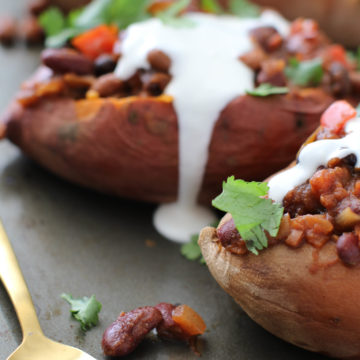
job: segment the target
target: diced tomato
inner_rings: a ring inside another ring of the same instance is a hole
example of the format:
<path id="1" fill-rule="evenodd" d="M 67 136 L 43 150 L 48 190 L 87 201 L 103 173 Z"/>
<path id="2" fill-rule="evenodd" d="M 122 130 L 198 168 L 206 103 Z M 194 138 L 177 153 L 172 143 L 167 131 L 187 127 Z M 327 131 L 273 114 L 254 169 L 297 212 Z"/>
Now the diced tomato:
<path id="1" fill-rule="evenodd" d="M 337 62 L 341 63 L 347 67 L 348 67 L 346 52 L 343 46 L 336 44 L 329 46 L 325 49 L 324 60 L 326 62 L 332 63 L 333 62 Z"/>
<path id="2" fill-rule="evenodd" d="M 336 133 L 340 133 L 343 129 L 345 125 L 348 121 L 356 116 L 356 109 L 345 100 L 339 100 L 330 105 L 327 109 L 323 114 L 320 121 L 321 125 L 335 132 Z"/>
<path id="3" fill-rule="evenodd" d="M 118 30 L 116 26 L 101 25 L 79 35 L 72 40 L 72 45 L 80 51 L 85 55 L 93 59 L 97 58 L 99 55 L 113 52 L 114 45 L 118 39 Z"/>
<path id="4" fill-rule="evenodd" d="M 206 329 L 206 325 L 200 315 L 187 305 L 180 305 L 175 308 L 172 313 L 172 318 L 189 336 L 202 335 Z"/>

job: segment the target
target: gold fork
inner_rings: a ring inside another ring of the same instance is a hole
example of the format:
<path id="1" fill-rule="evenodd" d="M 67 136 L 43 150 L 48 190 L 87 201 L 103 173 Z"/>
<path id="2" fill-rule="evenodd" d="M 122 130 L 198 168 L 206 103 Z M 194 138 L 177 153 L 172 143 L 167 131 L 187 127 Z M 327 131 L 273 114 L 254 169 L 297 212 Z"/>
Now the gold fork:
<path id="1" fill-rule="evenodd" d="M 16 311 L 21 327 L 23 335 L 23 340 L 21 344 L 6 360 L 97 360 L 84 352 L 76 348 L 58 343 L 47 338 L 43 333 L 38 320 L 30 294 L 22 274 L 15 255 L 1 222 L 0 223 L 0 277 L 10 297 Z"/>

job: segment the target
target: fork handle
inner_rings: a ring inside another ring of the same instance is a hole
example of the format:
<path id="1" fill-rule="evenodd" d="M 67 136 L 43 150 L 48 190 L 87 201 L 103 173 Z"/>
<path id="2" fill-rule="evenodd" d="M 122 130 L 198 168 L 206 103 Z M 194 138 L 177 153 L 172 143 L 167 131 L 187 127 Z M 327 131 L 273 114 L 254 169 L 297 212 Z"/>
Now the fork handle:
<path id="1" fill-rule="evenodd" d="M 42 333 L 41 329 L 31 297 L 12 247 L 0 220 L 0 277 L 6 289 L 16 311 L 24 337 L 26 337 L 29 333 L 38 332 Z"/>

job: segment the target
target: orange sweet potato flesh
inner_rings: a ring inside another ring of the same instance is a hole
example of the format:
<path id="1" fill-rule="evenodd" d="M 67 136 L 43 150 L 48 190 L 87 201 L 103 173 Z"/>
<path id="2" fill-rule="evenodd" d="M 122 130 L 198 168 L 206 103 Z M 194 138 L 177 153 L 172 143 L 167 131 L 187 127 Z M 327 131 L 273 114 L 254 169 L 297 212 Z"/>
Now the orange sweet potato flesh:
<path id="1" fill-rule="evenodd" d="M 16 144 L 27 154 L 49 170 L 73 182 L 107 193 L 151 202 L 167 202 L 176 200 L 178 185 L 178 127 L 177 118 L 170 98 L 165 96 L 157 97 L 136 97 L 121 99 L 110 98 L 75 100 L 68 97 L 53 97 L 44 98 L 30 107 L 24 107 L 15 101 L 0 121 L 9 139 Z M 285 95 L 262 98 L 247 96 L 240 96 L 227 105 L 220 115 L 212 135 L 206 172 L 199 198 L 201 202 L 209 204 L 211 199 L 219 193 L 223 179 L 230 175 L 245 179 L 260 180 L 289 163 L 304 139 L 317 127 L 320 115 L 333 100 L 320 89 L 305 89 Z"/>
<path id="2" fill-rule="evenodd" d="M 200 315 L 187 305 L 183 304 L 178 306 L 174 309 L 172 314 L 172 318 L 189 336 L 193 336 L 200 335 L 204 333 L 206 329 L 206 325 Z"/>

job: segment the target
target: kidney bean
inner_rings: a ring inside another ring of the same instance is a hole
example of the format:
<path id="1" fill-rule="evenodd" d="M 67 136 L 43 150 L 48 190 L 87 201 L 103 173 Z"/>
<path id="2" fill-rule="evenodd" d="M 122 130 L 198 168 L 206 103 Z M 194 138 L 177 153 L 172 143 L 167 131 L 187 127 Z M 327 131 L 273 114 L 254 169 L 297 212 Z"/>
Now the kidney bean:
<path id="1" fill-rule="evenodd" d="M 40 44 L 43 42 L 44 38 L 44 32 L 37 19 L 35 16 L 28 16 L 21 20 L 20 25 L 20 34 L 22 34 L 25 40 L 28 45 L 33 45 Z"/>
<path id="2" fill-rule="evenodd" d="M 37 16 L 39 15 L 50 6 L 50 1 L 48 0 L 31 0 L 28 5 L 28 10 L 32 15 Z"/>
<path id="3" fill-rule="evenodd" d="M 139 344 L 148 333 L 160 323 L 162 319 L 161 312 L 154 307 L 146 306 L 147 307 L 138 308 L 130 312 L 121 314 L 118 319 L 105 330 L 102 340 L 102 347 L 105 355 L 110 356 L 124 356 L 132 352 Z"/>
<path id="4" fill-rule="evenodd" d="M 173 310 L 177 307 L 176 306 L 168 303 L 160 303 L 155 307 L 160 311 L 162 316 L 162 320 L 156 328 L 158 334 L 161 338 L 179 340 L 188 340 L 191 336 L 184 331 L 179 325 L 175 323 L 172 317 Z"/>
<path id="5" fill-rule="evenodd" d="M 147 59 L 152 68 L 158 71 L 167 73 L 169 71 L 171 63 L 171 59 L 163 52 L 155 49 L 155 50 L 150 51 L 147 56 Z"/>
<path id="6" fill-rule="evenodd" d="M 250 31 L 250 35 L 256 43 L 260 45 L 266 52 L 271 52 L 279 48 L 282 44 L 282 38 L 278 32 L 274 27 L 270 26 L 262 26 L 260 27 L 254 28 L 254 29 Z"/>
<path id="7" fill-rule="evenodd" d="M 328 80 L 331 93 L 336 96 L 344 96 L 350 93 L 351 89 L 351 84 L 349 75 L 348 71 L 344 66 L 344 65 L 338 62 L 333 62 L 328 69 L 328 76 L 329 76 Z"/>
<path id="8" fill-rule="evenodd" d="M 94 63 L 95 67 L 95 72 L 96 76 L 100 76 L 114 71 L 116 67 L 117 63 L 115 57 L 109 54 L 104 54 L 102 55 L 101 55 L 96 59 Z"/>
<path id="9" fill-rule="evenodd" d="M 269 83 L 275 86 L 282 86 L 286 85 L 286 78 L 284 74 L 285 62 L 282 60 L 274 59 L 270 59 L 263 62 L 261 66 L 261 70 L 257 76 L 257 81 L 259 84 L 264 83 Z"/>
<path id="10" fill-rule="evenodd" d="M 221 227 L 217 229 L 217 235 L 223 247 L 224 247 L 229 251 L 238 255 L 245 254 L 247 250 L 245 242 L 241 239 L 240 235 L 236 227 L 233 219 L 231 218 L 230 220 L 224 223 Z"/>
<path id="11" fill-rule="evenodd" d="M 4 16 L 0 17 L 0 43 L 7 46 L 11 45 L 14 41 L 16 36 L 17 31 L 16 26 L 16 20 L 13 18 L 9 16 Z"/>
<path id="12" fill-rule="evenodd" d="M 126 83 L 118 78 L 116 76 L 114 73 L 108 73 L 110 74 L 103 75 L 97 79 L 96 79 L 91 88 L 91 90 L 98 92 L 98 94 L 102 97 L 106 97 L 114 95 L 120 92 L 124 92 L 126 88 Z"/>
<path id="13" fill-rule="evenodd" d="M 163 73 L 154 73 L 156 74 L 151 74 L 144 82 L 144 89 L 149 95 L 153 96 L 157 96 L 162 94 L 167 85 L 170 81 L 171 79 L 170 75 Z"/>
<path id="14" fill-rule="evenodd" d="M 356 265 L 360 263 L 360 251 L 358 243 L 359 241 L 358 237 L 352 233 L 343 233 L 338 239 L 336 244 L 337 252 L 339 257 L 345 264 L 350 265 Z"/>
<path id="15" fill-rule="evenodd" d="M 255 48 L 244 54 L 239 57 L 239 60 L 246 64 L 247 66 L 256 71 L 260 69 L 262 64 L 268 57 L 268 56 L 264 51 L 263 49 L 259 47 L 255 47 Z"/>
<path id="16" fill-rule="evenodd" d="M 60 49 L 47 49 L 42 52 L 41 57 L 43 64 L 47 66 L 56 72 L 61 73 L 74 73 L 80 75 L 84 75 L 93 73 L 94 68 L 94 64 L 90 59 L 78 52 L 74 50 L 66 48 Z"/>

